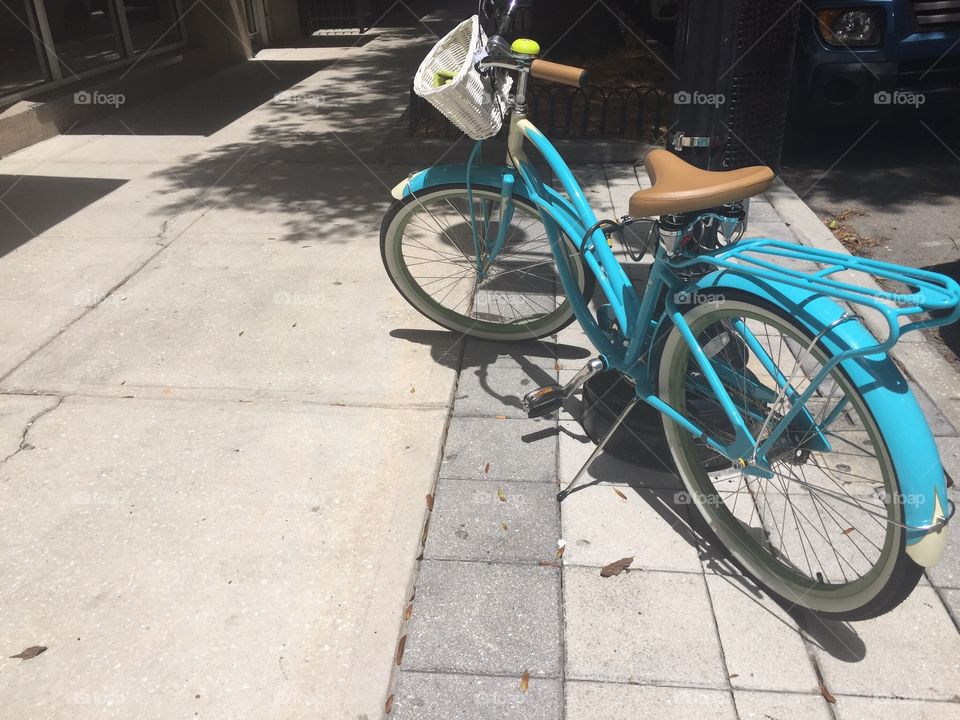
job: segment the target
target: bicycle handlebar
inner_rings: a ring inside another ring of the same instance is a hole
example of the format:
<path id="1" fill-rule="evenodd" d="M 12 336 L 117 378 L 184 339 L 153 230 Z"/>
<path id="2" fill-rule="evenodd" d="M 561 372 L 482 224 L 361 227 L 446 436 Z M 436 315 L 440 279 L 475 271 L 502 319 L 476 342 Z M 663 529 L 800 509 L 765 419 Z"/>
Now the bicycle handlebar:
<path id="1" fill-rule="evenodd" d="M 531 76 L 544 80 L 574 87 L 583 88 L 586 84 L 589 72 L 585 69 L 538 59 L 531 62 L 530 70 Z"/>

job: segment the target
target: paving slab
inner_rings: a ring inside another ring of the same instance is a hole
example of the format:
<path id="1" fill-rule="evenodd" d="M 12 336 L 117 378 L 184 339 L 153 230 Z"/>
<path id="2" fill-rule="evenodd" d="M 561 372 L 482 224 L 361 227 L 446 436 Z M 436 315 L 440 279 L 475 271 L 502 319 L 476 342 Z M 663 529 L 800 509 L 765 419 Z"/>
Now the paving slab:
<path id="1" fill-rule="evenodd" d="M 540 386 L 557 383 L 557 372 L 536 367 L 519 368 L 482 366 L 472 367 L 467 366 L 461 369 L 455 397 L 454 411 L 456 415 L 519 418 L 526 418 L 527 414 L 522 407 L 522 396 Z"/>
<path id="2" fill-rule="evenodd" d="M 737 714 L 728 691 L 591 682 L 581 682 L 571 681 L 566 684 L 566 720 L 633 720 L 638 717 L 647 720 L 699 720 L 707 717 L 719 720 L 736 718 Z"/>
<path id="3" fill-rule="evenodd" d="M 4 588 L 0 646 L 15 649 L 0 658 L 0 688 L 7 716 L 71 719 L 95 712 L 99 716 L 302 718 L 379 716 L 385 700 L 402 613 L 419 542 L 444 411 L 408 410 L 385 414 L 375 409 L 78 398 L 69 398 L 30 428 L 31 451 L 17 453 L 2 468 L 9 481 L 0 483 L 0 533 L 7 539 L 0 551 L 0 583 Z M 30 662 L 6 657 L 33 644 L 50 649 Z"/>
<path id="4" fill-rule="evenodd" d="M 488 368 L 513 368 L 527 370 L 532 375 L 535 368 L 555 373 L 559 364 L 567 359 L 573 362 L 580 360 L 582 365 L 590 356 L 583 347 L 556 343 L 552 336 L 542 340 L 506 344 L 469 338 L 465 342 L 463 362 L 463 369 Z"/>
<path id="5" fill-rule="evenodd" d="M 450 422 L 440 475 L 447 478 L 531 481 L 556 484 L 557 432 L 556 421 L 548 419 L 507 419 L 475 418 L 454 416 Z"/>
<path id="6" fill-rule="evenodd" d="M 954 436 L 942 436 L 935 438 L 943 468 L 946 476 L 956 484 L 960 482 L 960 437 Z"/>
<path id="7" fill-rule="evenodd" d="M 939 592 L 955 624 L 960 627 L 960 590 L 954 589 L 939 590 Z"/>
<path id="8" fill-rule="evenodd" d="M 445 674 L 402 671 L 394 693 L 394 705 L 390 717 L 396 720 L 558 720 L 562 719 L 560 681 L 555 679 L 531 678 L 525 692 L 520 690 L 520 678 Z"/>
<path id="9" fill-rule="evenodd" d="M 560 537 L 556 490 L 551 484 L 496 481 L 469 481 L 440 479 L 437 484 L 424 555 L 427 559 L 468 560 L 535 563 L 542 561 L 556 562 L 557 541 Z"/>
<path id="10" fill-rule="evenodd" d="M 626 487 L 595 487 L 572 493 L 562 502 L 562 534 L 568 545 L 563 556 L 565 564 L 600 567 L 624 557 L 634 557 L 633 569 L 700 572 L 700 560 L 688 524 L 687 506 L 674 504 L 676 491 Z"/>
<path id="11" fill-rule="evenodd" d="M 756 197 L 750 199 L 748 220 L 750 223 L 755 222 L 784 222 L 770 202 L 764 196 Z"/>
<path id="12" fill-rule="evenodd" d="M 594 462 L 581 482 L 614 485 L 631 485 L 651 489 L 670 489 L 681 490 L 683 486 L 681 481 L 672 471 L 669 459 L 665 459 L 660 467 L 641 467 L 618 459 L 604 451 Z M 569 430 L 560 434 L 559 449 L 559 474 L 560 482 L 565 484 L 574 478 L 595 447 L 594 443 L 585 435 L 579 424 L 572 422 L 562 423 Z M 638 438 L 637 442 L 642 442 L 642 438 Z"/>
<path id="13" fill-rule="evenodd" d="M 797 623 L 779 606 L 765 595 L 757 593 L 734 578 L 708 573 L 706 578 L 724 652 L 725 661 L 730 673 L 730 682 L 734 689 L 743 689 L 806 692 L 818 692 L 818 681 Z"/>
<path id="14" fill-rule="evenodd" d="M 618 217 L 629 214 L 629 201 L 631 196 L 641 188 L 647 188 L 651 186 L 650 179 L 641 161 L 638 166 L 630 164 L 604 164 L 604 169 L 610 193 L 613 216 Z"/>
<path id="15" fill-rule="evenodd" d="M 740 720 L 791 720 L 795 719 L 812 720 L 832 720 L 833 717 L 827 703 L 820 694 L 800 694 L 735 690 L 734 697 Z M 871 715 L 862 715 L 861 718 L 878 717 Z"/>
<path id="16" fill-rule="evenodd" d="M 318 402 L 400 406 L 447 405 L 456 371 L 433 359 L 455 340 L 450 334 L 419 336 L 409 334 L 429 324 L 399 296 L 380 270 L 372 272 L 374 248 L 363 252 L 310 237 L 293 244 L 279 239 L 223 237 L 175 242 L 116 293 L 35 355 L 4 382 L 6 388 L 106 394 L 155 394 L 233 399 L 257 395 L 306 399 Z M 403 327 L 407 334 L 390 334 Z"/>
<path id="17" fill-rule="evenodd" d="M 957 429 L 954 428 L 923 389 L 917 385 L 914 381 L 908 379 L 908 384 L 922 410 L 931 432 L 936 437 L 957 437 Z"/>
<path id="18" fill-rule="evenodd" d="M 892 698 L 884 698 L 837 696 L 837 704 L 835 710 L 837 720 L 859 720 L 863 718 L 895 718 L 899 720 L 957 720 L 960 716 L 960 705 L 956 702 L 941 702 L 901 700 Z"/>
<path id="19" fill-rule="evenodd" d="M 407 627 L 407 637 L 402 665 L 404 670 L 521 676 L 525 670 L 532 677 L 558 677 L 560 672 L 559 570 L 548 567 L 470 562 L 424 560 L 420 565 L 412 618 Z"/>
<path id="20" fill-rule="evenodd" d="M 566 627 L 566 677 L 570 680 L 590 680 L 725 689 L 729 688 L 706 587 L 702 575 L 649 571 L 628 571 L 616 577 L 602 578 L 598 569 L 572 567 L 564 569 L 564 600 Z"/>
<path id="21" fill-rule="evenodd" d="M 844 626 L 810 620 L 818 638 L 812 645 L 826 685 L 835 694 L 872 695 L 907 698 L 948 700 L 958 693 L 953 684 L 943 682 L 944 677 L 956 677 L 960 667 L 960 638 L 934 589 L 928 586 L 919 586 L 903 604 L 889 613 L 872 620 Z"/>
<path id="22" fill-rule="evenodd" d="M 939 564 L 926 570 L 926 575 L 937 588 L 960 589 L 960 535 L 952 528 L 948 528 L 947 542 L 944 554 Z M 955 503 L 960 503 L 960 488 L 951 486 L 948 490 L 948 497 Z"/>

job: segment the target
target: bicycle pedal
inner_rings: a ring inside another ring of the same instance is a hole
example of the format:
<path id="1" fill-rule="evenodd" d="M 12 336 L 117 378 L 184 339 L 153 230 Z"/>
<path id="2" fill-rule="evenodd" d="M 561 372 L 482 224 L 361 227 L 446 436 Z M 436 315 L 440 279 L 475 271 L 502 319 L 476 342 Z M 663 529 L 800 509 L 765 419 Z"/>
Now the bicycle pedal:
<path id="1" fill-rule="evenodd" d="M 538 388 L 528 393 L 523 397 L 522 405 L 529 418 L 544 417 L 561 408 L 564 397 L 563 388 L 559 385 L 554 384 Z"/>

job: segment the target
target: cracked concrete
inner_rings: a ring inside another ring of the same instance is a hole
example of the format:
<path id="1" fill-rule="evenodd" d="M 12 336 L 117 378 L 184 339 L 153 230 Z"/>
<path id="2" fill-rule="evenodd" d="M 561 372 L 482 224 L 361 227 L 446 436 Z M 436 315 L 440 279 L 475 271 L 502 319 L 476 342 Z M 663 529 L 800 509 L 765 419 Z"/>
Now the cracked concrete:
<path id="1" fill-rule="evenodd" d="M 28 447 L 27 437 L 35 423 L 41 418 L 59 407 L 63 400 L 62 397 L 18 395 L 5 395 L 0 395 L 0 472 L 3 464 Z"/>

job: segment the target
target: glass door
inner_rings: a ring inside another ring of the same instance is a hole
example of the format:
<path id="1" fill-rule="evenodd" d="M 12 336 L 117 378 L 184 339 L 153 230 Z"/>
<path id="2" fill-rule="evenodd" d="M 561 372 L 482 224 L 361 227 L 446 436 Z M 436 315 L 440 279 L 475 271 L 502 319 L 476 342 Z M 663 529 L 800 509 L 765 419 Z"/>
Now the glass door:
<path id="1" fill-rule="evenodd" d="M 46 58 L 36 17 L 30 0 L 15 1 L 0 4 L 0 96 L 10 94 L 42 83 L 49 79 Z"/>
<path id="2" fill-rule="evenodd" d="M 43 5 L 57 57 L 61 66 L 62 75 L 66 78 L 78 75 L 83 72 L 122 59 L 126 55 L 119 27 L 114 0 L 43 0 Z"/>

